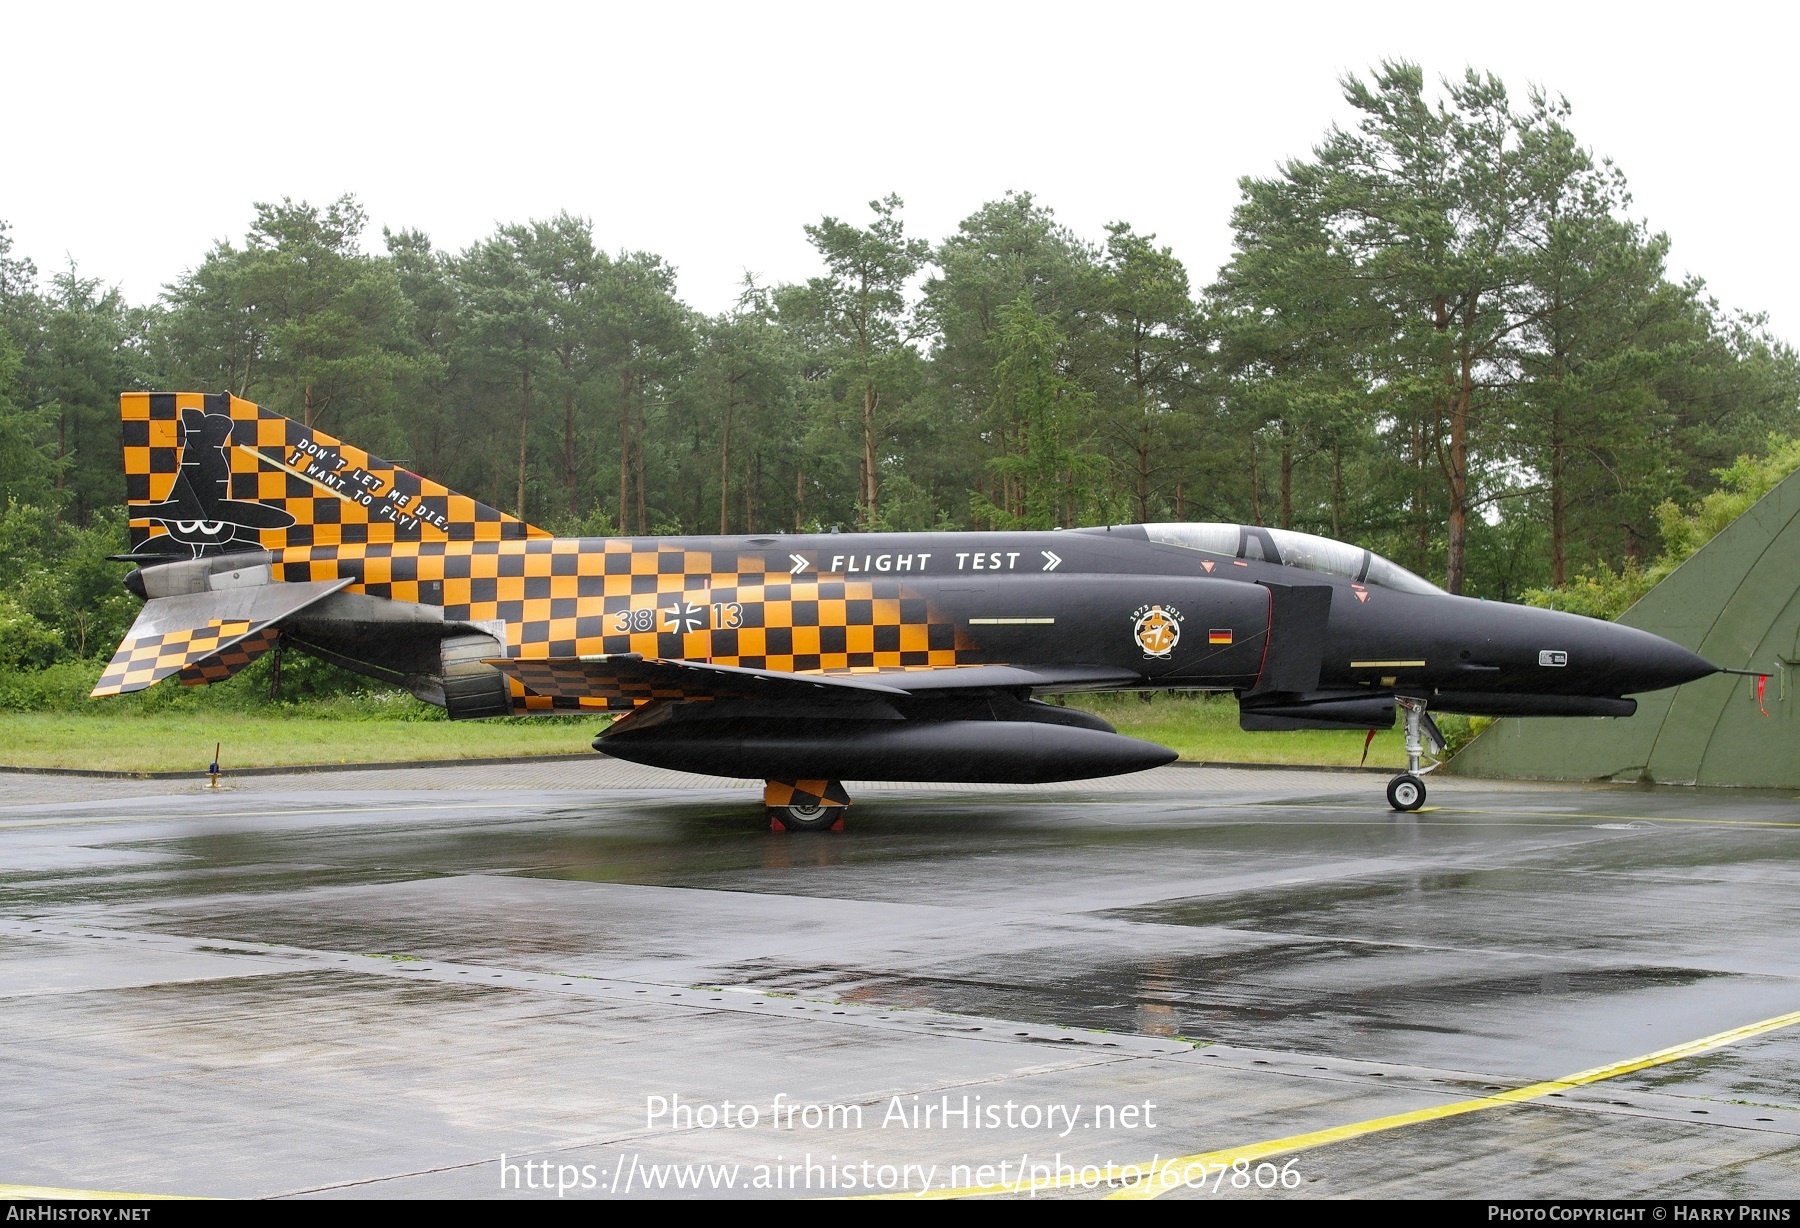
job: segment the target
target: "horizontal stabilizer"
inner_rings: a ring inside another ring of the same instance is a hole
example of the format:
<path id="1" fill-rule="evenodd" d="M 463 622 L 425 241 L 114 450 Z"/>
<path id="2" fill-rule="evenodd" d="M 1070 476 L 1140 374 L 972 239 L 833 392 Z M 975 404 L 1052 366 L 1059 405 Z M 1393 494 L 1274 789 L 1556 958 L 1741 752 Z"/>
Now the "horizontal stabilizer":
<path id="1" fill-rule="evenodd" d="M 192 667 L 198 670 L 220 657 L 226 677 L 238 667 L 226 660 L 240 645 L 244 652 L 261 651 L 251 641 L 280 620 L 298 612 L 354 582 L 349 577 L 331 581 L 276 584 L 154 598 L 146 603 L 90 694 L 97 697 L 140 691 L 166 677 Z"/>
<path id="2" fill-rule="evenodd" d="M 202 686 L 224 681 L 275 647 L 281 635 L 280 628 L 271 625 L 251 634 L 192 664 L 183 667 L 179 672 L 182 686 Z"/>

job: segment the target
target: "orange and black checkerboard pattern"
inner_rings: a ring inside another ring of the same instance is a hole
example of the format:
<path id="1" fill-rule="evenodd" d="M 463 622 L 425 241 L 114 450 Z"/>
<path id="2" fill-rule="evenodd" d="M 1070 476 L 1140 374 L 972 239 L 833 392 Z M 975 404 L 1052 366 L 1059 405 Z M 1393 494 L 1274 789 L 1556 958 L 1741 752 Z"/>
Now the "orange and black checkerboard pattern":
<path id="1" fill-rule="evenodd" d="M 205 660 L 224 648 L 230 648 L 250 632 L 252 625 L 249 621 L 213 620 L 205 626 L 134 638 L 128 634 L 115 653 L 91 694 L 96 697 L 141 690 L 164 678 Z"/>
<path id="2" fill-rule="evenodd" d="M 481 623 L 505 622 L 508 656 L 528 659 L 628 654 L 797 673 L 941 668 L 970 663 L 950 620 L 933 618 L 925 599 L 904 594 L 902 580 L 844 580 L 792 575 L 763 553 L 680 549 L 651 539 L 556 539 L 505 542 L 368 544 L 285 552 L 277 575 L 290 583 L 356 576 L 355 592 L 442 607 L 447 620 Z M 532 694 L 515 680 L 515 707 L 524 712 L 579 708 L 617 711 L 619 698 L 648 703 L 634 691 L 579 700 Z"/>
<path id="3" fill-rule="evenodd" d="M 508 662 L 504 671 L 525 689 L 525 699 L 592 700 L 587 706 L 612 711 L 628 711 L 657 699 L 704 702 L 720 698 L 743 697 L 748 694 L 720 685 L 718 677 L 697 676 L 687 685 L 663 677 L 631 676 L 651 673 L 636 662 L 620 662 L 610 667 L 604 662 L 582 663 L 561 658 L 541 660 L 522 659 Z"/>
<path id="4" fill-rule="evenodd" d="M 225 680 L 272 649 L 280 637 L 279 627 L 266 627 L 205 658 L 179 670 L 182 686 L 207 685 Z"/>
<path id="5" fill-rule="evenodd" d="M 441 608 L 446 621 L 505 624 L 504 656 L 520 659 L 629 654 L 794 673 L 930 669 L 978 662 L 948 619 L 934 618 L 924 599 L 906 594 L 899 579 L 848 580 L 789 574 L 782 551 L 688 549 L 653 539 L 558 539 L 480 503 L 246 401 L 226 395 L 132 393 L 121 398 L 128 491 L 134 507 L 166 500 L 180 465 L 180 411 L 191 408 L 232 417 L 230 497 L 281 506 L 296 520 L 292 528 L 260 531 L 262 546 L 276 554 L 275 579 L 291 582 L 352 578 L 351 592 Z M 619 710 L 664 698 L 697 698 L 688 689 L 621 681 L 580 697 L 534 694 L 515 677 L 510 682 L 516 711 Z M 143 549 L 161 528 L 142 518 L 131 521 L 133 550 Z M 194 665 L 201 681 L 210 681 L 200 654 L 181 649 L 182 659 L 158 677 Z M 146 666 L 128 641 L 103 683 L 128 659 L 137 679 Z"/>
<path id="6" fill-rule="evenodd" d="M 272 550 L 298 546 L 369 542 L 515 540 L 548 535 L 514 518 L 327 435 L 229 394 L 126 393 L 120 398 L 128 504 L 132 505 L 131 542 L 134 551 L 157 550 L 153 538 L 164 535 L 162 528 L 137 513 L 169 497 L 181 462 L 180 414 L 183 408 L 231 417 L 229 498 L 279 506 L 294 518 L 291 528 L 261 530 L 261 545 Z"/>
<path id="7" fill-rule="evenodd" d="M 790 781 L 770 780 L 765 783 L 764 804 L 769 807 L 808 806 L 845 807 L 850 804 L 847 792 L 841 782 L 823 779 Z"/>

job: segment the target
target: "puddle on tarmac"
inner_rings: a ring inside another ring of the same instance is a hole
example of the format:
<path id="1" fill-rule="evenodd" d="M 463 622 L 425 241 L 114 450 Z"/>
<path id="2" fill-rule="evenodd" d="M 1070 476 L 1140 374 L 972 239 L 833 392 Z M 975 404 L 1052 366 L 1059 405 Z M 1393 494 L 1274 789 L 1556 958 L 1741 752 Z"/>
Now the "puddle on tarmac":
<path id="1" fill-rule="evenodd" d="M 1002 960 L 976 974 L 927 976 L 840 968 L 782 969 L 767 961 L 744 962 L 729 969 L 733 984 L 898 1008 L 925 1008 L 1056 1025 L 1224 1040 L 1243 1044 L 1319 1044 L 1348 1030 L 1462 1033 L 1487 1010 L 1520 1006 L 1565 1009 L 1568 996 L 1606 997 L 1690 986 L 1725 974 L 1685 968 L 1530 969 L 1498 976 L 1481 967 L 1448 968 L 1439 960 L 1420 960 L 1421 967 L 1374 968 L 1393 954 L 1326 942 L 1285 942 L 1213 956 L 1189 956 L 1061 969 L 1062 975 L 1032 979 L 1030 961 Z"/>

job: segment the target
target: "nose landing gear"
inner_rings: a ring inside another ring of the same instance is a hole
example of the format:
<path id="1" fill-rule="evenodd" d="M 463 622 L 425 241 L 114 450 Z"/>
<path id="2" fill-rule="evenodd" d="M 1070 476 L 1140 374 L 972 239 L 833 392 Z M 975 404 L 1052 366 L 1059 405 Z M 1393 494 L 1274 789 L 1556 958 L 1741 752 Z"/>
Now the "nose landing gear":
<path id="1" fill-rule="evenodd" d="M 1426 713 L 1426 702 L 1422 699 L 1396 695 L 1396 702 L 1404 714 L 1405 744 L 1407 771 L 1391 779 L 1387 787 L 1387 798 L 1393 810 L 1404 813 L 1418 810 L 1425 803 L 1427 792 L 1422 776 L 1432 768 L 1421 768 L 1421 759 L 1424 753 L 1424 737 L 1429 735 L 1435 751 L 1441 751 L 1445 743 Z"/>

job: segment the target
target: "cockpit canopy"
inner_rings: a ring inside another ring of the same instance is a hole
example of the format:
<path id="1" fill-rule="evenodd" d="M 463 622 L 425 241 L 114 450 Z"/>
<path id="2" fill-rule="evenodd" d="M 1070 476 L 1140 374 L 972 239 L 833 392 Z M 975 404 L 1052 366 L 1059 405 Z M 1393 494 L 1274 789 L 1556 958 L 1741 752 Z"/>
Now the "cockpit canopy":
<path id="1" fill-rule="evenodd" d="M 1151 541 L 1200 551 L 1233 559 L 1270 562 L 1336 576 L 1397 591 L 1426 595 L 1442 595 L 1445 591 L 1390 561 L 1367 550 L 1331 539 L 1296 531 L 1230 524 L 1167 522 L 1141 525 Z"/>

